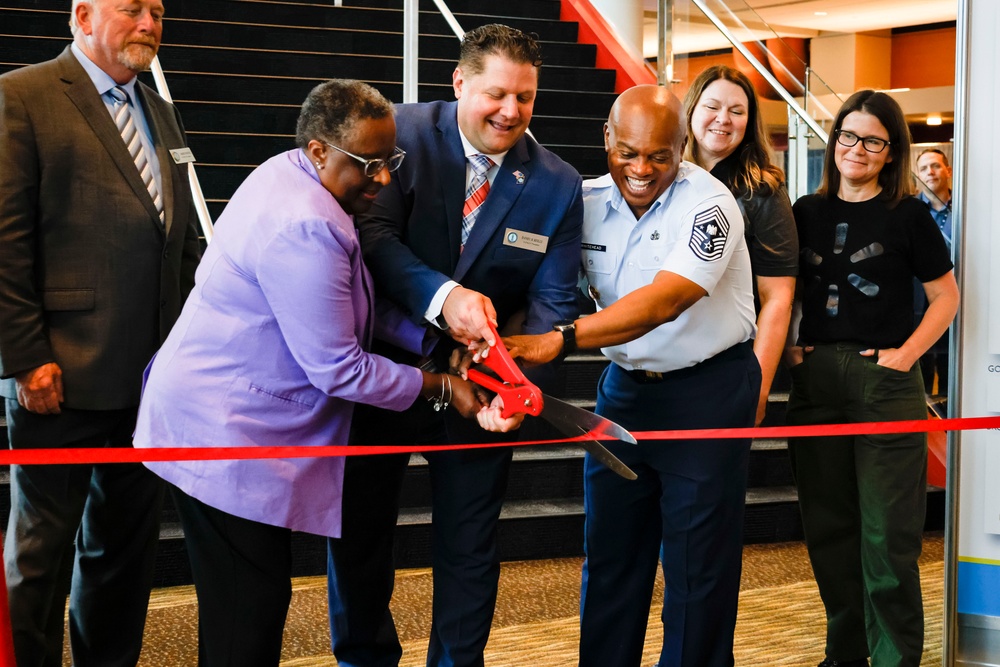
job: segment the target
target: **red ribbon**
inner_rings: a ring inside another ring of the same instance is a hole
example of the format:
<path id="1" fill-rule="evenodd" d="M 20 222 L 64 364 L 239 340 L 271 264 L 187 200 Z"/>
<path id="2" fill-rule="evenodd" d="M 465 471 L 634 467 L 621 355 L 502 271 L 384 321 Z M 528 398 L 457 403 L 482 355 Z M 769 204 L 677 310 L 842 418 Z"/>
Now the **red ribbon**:
<path id="1" fill-rule="evenodd" d="M 119 448 L 26 449 L 0 451 L 0 465 L 73 464 L 122 463 L 160 461 L 317 458 L 323 457 L 444 451 L 576 442 L 589 439 L 585 434 L 574 438 L 509 442 L 437 445 L 379 446 L 286 446 L 264 447 L 178 447 L 141 449 Z M 1000 416 L 967 418 L 797 426 L 651 431 L 633 433 L 637 440 L 684 440 L 750 438 L 773 438 L 974 430 L 1000 428 Z"/>

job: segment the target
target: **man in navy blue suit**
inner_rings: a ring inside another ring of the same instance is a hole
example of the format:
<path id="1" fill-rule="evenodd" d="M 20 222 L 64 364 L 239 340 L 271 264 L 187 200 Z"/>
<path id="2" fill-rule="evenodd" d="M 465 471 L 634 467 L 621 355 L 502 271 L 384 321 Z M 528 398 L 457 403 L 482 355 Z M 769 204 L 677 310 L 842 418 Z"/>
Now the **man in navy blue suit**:
<path id="1" fill-rule="evenodd" d="M 492 339 L 487 320 L 511 332 L 542 333 L 577 316 L 576 285 L 580 259 L 582 214 L 581 179 L 574 169 L 524 135 L 532 114 L 541 62 L 539 46 L 532 37 L 503 25 L 487 25 L 466 33 L 452 81 L 457 101 L 401 105 L 397 115 L 397 143 L 408 156 L 367 215 L 359 217 L 362 246 L 379 294 L 396 302 L 416 321 L 424 323 L 439 340 L 431 359 L 418 360 L 395 348 L 374 348 L 395 360 L 447 368 L 450 351 L 469 340 Z M 434 599 L 428 666 L 481 666 L 494 612 L 499 574 L 496 532 L 511 460 L 510 447 L 427 454 L 432 488 Z M 334 655 L 342 667 L 396 667 L 402 654 L 389 608 L 394 576 L 392 545 L 401 485 L 408 456 L 349 457 L 344 480 L 343 537 L 329 542 L 330 621 Z M 467 443 L 494 437 L 457 415 L 421 403 L 400 416 L 358 406 L 352 440 L 357 445 Z M 533 379 L 544 382 L 545 367 Z"/>

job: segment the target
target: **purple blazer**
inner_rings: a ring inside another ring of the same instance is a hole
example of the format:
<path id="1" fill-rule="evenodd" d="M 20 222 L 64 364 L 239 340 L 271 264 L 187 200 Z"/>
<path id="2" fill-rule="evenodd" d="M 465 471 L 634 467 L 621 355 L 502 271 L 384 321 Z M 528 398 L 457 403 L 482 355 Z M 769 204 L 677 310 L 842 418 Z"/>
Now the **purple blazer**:
<path id="1" fill-rule="evenodd" d="M 361 402 L 399 411 L 411 405 L 420 393 L 421 373 L 415 368 L 399 365 L 365 351 L 373 334 L 418 353 L 424 330 L 402 317 L 388 318 L 374 331 L 371 278 L 363 263 L 357 233 L 352 220 L 319 181 L 312 165 L 298 149 L 273 157 L 255 170 L 239 188 L 218 221 L 215 235 L 197 271 L 196 284 L 174 328 L 148 368 L 134 441 L 136 447 L 266 446 L 347 444 L 354 402 Z M 157 475 L 210 506 L 246 519 L 327 536 L 340 536 L 343 458 L 200 462 L 158 462 L 146 464 Z"/>

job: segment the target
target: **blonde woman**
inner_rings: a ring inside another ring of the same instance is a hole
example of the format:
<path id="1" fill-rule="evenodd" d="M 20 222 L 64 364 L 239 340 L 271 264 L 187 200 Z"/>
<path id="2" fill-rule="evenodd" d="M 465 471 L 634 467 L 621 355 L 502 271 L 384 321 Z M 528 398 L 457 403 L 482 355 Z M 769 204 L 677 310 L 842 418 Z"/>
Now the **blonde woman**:
<path id="1" fill-rule="evenodd" d="M 783 185 L 784 173 L 770 161 L 771 146 L 761 117 L 759 102 L 750 80 L 737 70 L 719 64 L 703 71 L 692 84 L 685 98 L 687 121 L 687 144 L 685 158 L 709 171 L 730 189 L 744 213 L 746 238 L 751 260 L 757 315 L 757 335 L 754 342 L 754 350 L 762 371 L 762 382 L 756 417 L 757 426 L 763 421 L 770 388 L 783 350 L 791 314 L 798 264 L 798 245 L 790 201 Z"/>

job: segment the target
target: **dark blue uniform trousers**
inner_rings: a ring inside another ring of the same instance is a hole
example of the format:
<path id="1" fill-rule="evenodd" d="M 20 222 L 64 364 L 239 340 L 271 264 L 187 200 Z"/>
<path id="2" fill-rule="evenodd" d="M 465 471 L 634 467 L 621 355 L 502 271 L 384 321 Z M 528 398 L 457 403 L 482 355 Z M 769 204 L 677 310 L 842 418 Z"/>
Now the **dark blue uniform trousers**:
<path id="1" fill-rule="evenodd" d="M 659 667 L 730 667 L 734 662 L 732 650 L 741 571 L 742 533 L 750 439 L 642 441 L 636 446 L 611 442 L 608 447 L 638 474 L 637 481 L 625 481 L 588 455 L 585 464 L 585 561 L 581 591 L 580 667 L 638 667 L 641 661 L 658 557 L 662 556 L 665 585 L 663 612 L 664 640 L 659 661 Z M 760 387 L 760 369 L 749 342 L 737 345 L 696 366 L 665 374 L 657 383 L 639 382 L 614 363 L 605 370 L 599 384 L 597 412 L 633 431 L 753 426 Z"/>

